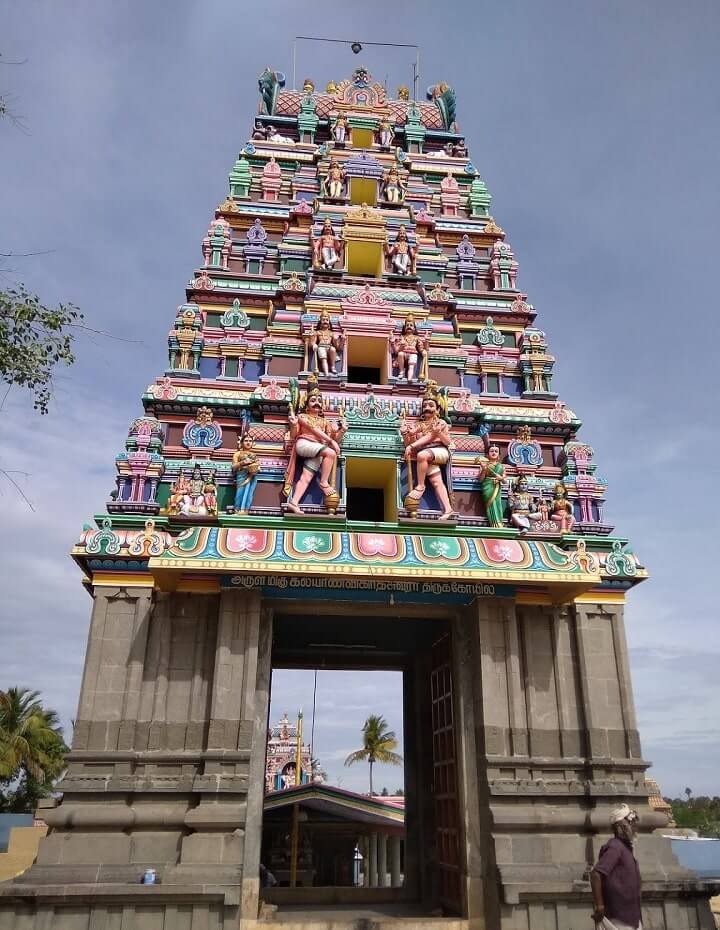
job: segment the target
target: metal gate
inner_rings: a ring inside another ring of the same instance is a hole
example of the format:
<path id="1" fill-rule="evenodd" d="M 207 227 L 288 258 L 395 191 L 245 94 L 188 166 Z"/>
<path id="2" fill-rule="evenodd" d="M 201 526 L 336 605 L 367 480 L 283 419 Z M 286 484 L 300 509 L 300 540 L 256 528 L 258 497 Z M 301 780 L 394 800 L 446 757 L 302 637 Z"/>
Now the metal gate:
<path id="1" fill-rule="evenodd" d="M 454 913 L 463 914 L 461 887 L 461 846 L 456 746 L 454 723 L 454 704 L 450 634 L 445 634 L 432 646 L 431 691 L 432 719 L 434 823 L 435 833 L 435 858 L 438 876 L 438 892 L 441 904 Z"/>

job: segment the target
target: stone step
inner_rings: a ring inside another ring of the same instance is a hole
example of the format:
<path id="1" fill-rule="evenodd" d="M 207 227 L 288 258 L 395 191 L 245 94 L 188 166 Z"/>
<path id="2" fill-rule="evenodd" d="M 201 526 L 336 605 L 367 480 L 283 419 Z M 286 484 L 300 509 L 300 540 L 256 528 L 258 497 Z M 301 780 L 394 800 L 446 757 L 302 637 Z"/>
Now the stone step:
<path id="1" fill-rule="evenodd" d="M 332 912 L 322 913 L 309 911 L 297 913 L 284 913 L 280 912 L 257 921 L 257 930 L 323 930 L 415 930 L 467 930 L 468 921 L 458 918 L 452 918 L 412 916 L 393 916 L 377 914 L 368 915 L 358 914 L 352 915 L 345 912 Z"/>

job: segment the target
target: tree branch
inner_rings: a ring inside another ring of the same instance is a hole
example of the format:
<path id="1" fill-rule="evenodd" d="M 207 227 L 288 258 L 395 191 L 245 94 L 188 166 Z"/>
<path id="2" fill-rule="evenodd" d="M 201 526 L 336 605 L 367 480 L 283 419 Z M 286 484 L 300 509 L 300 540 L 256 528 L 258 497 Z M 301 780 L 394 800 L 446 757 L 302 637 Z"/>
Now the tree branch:
<path id="1" fill-rule="evenodd" d="M 25 493 L 22 488 L 12 476 L 14 474 L 21 474 L 29 477 L 28 473 L 17 471 L 9 471 L 0 467 L 0 475 L 3 475 L 15 488 L 29 507 L 31 511 L 35 512 L 35 507 Z"/>

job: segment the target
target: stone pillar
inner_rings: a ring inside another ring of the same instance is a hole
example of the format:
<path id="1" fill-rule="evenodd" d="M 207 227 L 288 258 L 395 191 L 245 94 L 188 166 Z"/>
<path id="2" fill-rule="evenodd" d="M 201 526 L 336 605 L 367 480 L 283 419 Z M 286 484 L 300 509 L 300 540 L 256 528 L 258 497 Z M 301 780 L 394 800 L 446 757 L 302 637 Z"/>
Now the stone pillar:
<path id="1" fill-rule="evenodd" d="M 378 887 L 386 887 L 387 883 L 387 836 L 384 832 L 377 835 L 377 881 Z"/>
<path id="2" fill-rule="evenodd" d="M 185 930 L 217 930 L 238 924 L 242 913 L 256 919 L 272 617 L 261 613 L 259 593 L 231 591 L 218 594 L 166 593 L 130 586 L 96 586 L 78 714 L 61 804 L 45 816 L 51 831 L 41 845 L 36 864 L 16 881 L 0 887 L 0 925 L 14 927 L 12 913 L 25 913 L 23 930 L 34 930 L 45 919 L 72 930 L 103 924 L 108 907 L 121 907 L 127 927 L 139 926 L 148 903 L 148 890 L 138 883 L 145 868 L 155 868 L 161 883 L 151 902 L 159 930 L 171 930 L 181 909 Z"/>
<path id="3" fill-rule="evenodd" d="M 665 821 L 649 809 L 636 728 L 622 619 L 622 606 L 616 603 L 559 607 L 520 605 L 509 599 L 481 599 L 465 611 L 453 629 L 458 701 L 458 732 L 466 844 L 466 880 L 469 926 L 475 930 L 545 929 L 549 918 L 557 930 L 567 930 L 583 922 L 592 903 L 587 873 L 609 832 L 608 815 L 610 808 L 625 800 L 639 811 L 643 834 L 637 839 L 647 923 L 661 930 L 710 926 L 702 889 L 674 859 L 668 841 L 651 833 Z M 662 899 L 673 901 L 681 913 L 669 923 Z M 691 895 L 680 898 L 679 883 L 690 881 Z M 550 900 L 553 914 L 546 913 Z"/>
<path id="4" fill-rule="evenodd" d="M 390 851 L 390 859 L 391 887 L 401 887 L 401 838 L 395 835 L 390 837 L 389 841 Z"/>
<path id="5" fill-rule="evenodd" d="M 361 849 L 363 856 L 363 887 L 370 887 L 370 864 L 369 860 L 370 852 L 370 845 L 369 838 L 367 835 L 362 837 L 361 842 Z"/>
<path id="6" fill-rule="evenodd" d="M 377 833 L 371 833 L 369 837 L 369 850 L 368 861 L 369 881 L 370 887 L 377 887 L 378 883 L 378 875 L 377 871 L 378 857 L 378 837 Z"/>

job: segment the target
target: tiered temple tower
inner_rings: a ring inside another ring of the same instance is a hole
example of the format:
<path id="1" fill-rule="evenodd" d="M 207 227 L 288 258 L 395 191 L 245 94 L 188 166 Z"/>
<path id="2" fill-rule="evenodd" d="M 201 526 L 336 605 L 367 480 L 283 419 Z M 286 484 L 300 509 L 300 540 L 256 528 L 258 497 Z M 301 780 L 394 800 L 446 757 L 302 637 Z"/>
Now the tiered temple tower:
<path id="1" fill-rule="evenodd" d="M 268 728 L 267 743 L 267 757 L 265 775 L 265 791 L 283 790 L 298 784 L 306 784 L 312 780 L 313 770 L 310 746 L 302 741 L 302 733 L 300 737 L 300 779 L 296 778 L 298 747 L 298 725 L 290 722 L 286 712 L 278 723 Z"/>
<path id="2" fill-rule="evenodd" d="M 167 367 L 142 395 L 142 409 L 116 459 L 117 486 L 95 526 L 86 528 L 73 550 L 94 602 L 81 695 L 62 803 L 47 818 L 50 828 L 34 868 L 0 892 L 3 927 L 208 929 L 255 926 L 271 666 L 401 668 L 405 677 L 406 849 L 404 899 L 431 915 L 440 909 L 475 930 L 569 930 L 589 923 L 588 870 L 608 832 L 608 811 L 623 800 L 639 808 L 646 926 L 671 930 L 711 926 L 703 887 L 677 865 L 666 841 L 651 833 L 665 818 L 651 811 L 636 726 L 623 621 L 624 594 L 647 574 L 625 538 L 614 534 L 603 513 L 606 486 L 575 412 L 553 391 L 553 356 L 525 293 L 514 250 L 491 213 L 491 197 L 457 129 L 453 88 L 438 83 L 420 103 L 401 87 L 395 100 L 360 67 L 347 81 L 289 91 L 279 72 L 262 73 L 259 116 L 229 175 L 229 193 L 211 214 L 196 268 L 169 330 Z M 147 868 L 156 869 L 159 885 L 138 884 Z"/>

